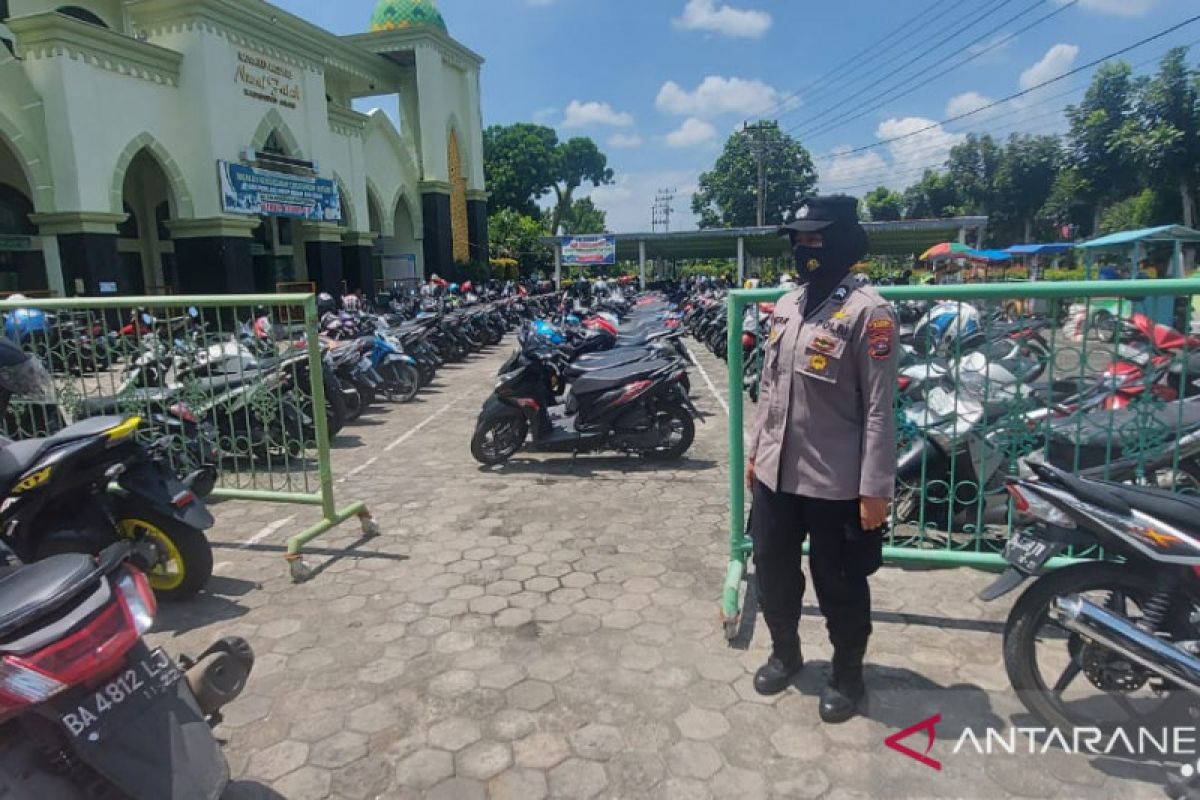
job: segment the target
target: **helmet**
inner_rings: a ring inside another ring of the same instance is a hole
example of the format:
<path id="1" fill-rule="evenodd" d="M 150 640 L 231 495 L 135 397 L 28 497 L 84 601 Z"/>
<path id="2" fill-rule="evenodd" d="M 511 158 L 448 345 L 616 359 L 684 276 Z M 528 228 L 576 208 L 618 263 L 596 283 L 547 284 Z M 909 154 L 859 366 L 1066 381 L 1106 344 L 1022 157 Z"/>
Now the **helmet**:
<path id="1" fill-rule="evenodd" d="M 318 313 L 322 315 L 328 313 L 337 311 L 337 304 L 332 295 L 323 291 L 317 297 L 317 305 Z"/>
<path id="2" fill-rule="evenodd" d="M 460 288 L 459 284 L 454 283 L 449 285 L 448 290 L 450 293 L 455 294 L 459 292 Z"/>
<path id="3" fill-rule="evenodd" d="M 473 290 L 473 285 L 470 281 L 462 283 L 461 290 L 465 293 L 471 293 Z"/>
<path id="4" fill-rule="evenodd" d="M 55 385 L 53 379 L 39 360 L 32 357 L 9 339 L 0 337 L 0 390 L 10 395 L 36 401 L 51 402 L 55 401 Z M 3 405 L 7 405 L 6 398 Z"/>
<path id="5" fill-rule="evenodd" d="M 569 314 L 565 319 L 566 324 L 574 326 L 578 326 L 581 322 L 580 318 L 574 314 Z"/>
<path id="6" fill-rule="evenodd" d="M 552 325 L 548 322 L 544 320 L 537 320 L 533 326 L 536 335 L 556 345 L 562 345 L 565 341 L 563 335 Z"/>

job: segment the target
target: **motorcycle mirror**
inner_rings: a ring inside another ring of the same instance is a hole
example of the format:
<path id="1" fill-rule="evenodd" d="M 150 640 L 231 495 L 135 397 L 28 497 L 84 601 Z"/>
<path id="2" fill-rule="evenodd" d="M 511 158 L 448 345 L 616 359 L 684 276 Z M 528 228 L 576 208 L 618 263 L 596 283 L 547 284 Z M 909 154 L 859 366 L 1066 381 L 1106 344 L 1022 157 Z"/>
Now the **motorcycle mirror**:
<path id="1" fill-rule="evenodd" d="M 187 310 L 189 317 L 194 318 L 198 318 L 200 314 L 198 309 L 194 306 L 190 306 Z"/>

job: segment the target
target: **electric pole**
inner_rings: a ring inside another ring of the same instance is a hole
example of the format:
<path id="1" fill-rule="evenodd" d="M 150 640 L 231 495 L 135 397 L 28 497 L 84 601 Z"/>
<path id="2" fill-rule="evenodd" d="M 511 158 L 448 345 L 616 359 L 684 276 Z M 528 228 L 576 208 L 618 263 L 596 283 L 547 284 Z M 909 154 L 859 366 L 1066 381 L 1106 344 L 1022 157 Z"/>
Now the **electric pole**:
<path id="1" fill-rule="evenodd" d="M 674 211 L 673 204 L 677 191 L 675 188 L 665 188 L 659 190 L 656 196 L 656 207 L 658 210 L 659 219 L 665 232 L 670 233 L 670 218 Z"/>
<path id="2" fill-rule="evenodd" d="M 757 176 L 756 184 L 757 204 L 757 227 L 765 227 L 765 160 L 770 145 L 766 138 L 766 133 L 772 129 L 777 129 L 779 123 L 764 121 L 760 121 L 753 124 L 745 123 L 742 131 L 747 137 L 752 152 L 756 160 Z"/>

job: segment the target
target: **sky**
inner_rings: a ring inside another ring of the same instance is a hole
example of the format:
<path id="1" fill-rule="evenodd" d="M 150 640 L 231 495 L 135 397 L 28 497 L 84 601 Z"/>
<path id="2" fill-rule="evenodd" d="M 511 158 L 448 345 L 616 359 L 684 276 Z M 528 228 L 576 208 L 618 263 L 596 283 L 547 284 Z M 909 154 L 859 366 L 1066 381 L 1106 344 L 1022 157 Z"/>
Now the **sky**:
<path id="1" fill-rule="evenodd" d="M 533 121 L 554 127 L 561 137 L 590 136 L 607 155 L 616 177 L 612 185 L 579 191 L 605 210 L 613 232 L 650 231 L 652 205 L 659 190 L 675 190 L 672 231 L 696 227 L 690 208 L 700 173 L 712 167 L 726 139 L 749 120 L 776 119 L 814 155 L 822 192 L 860 195 L 881 184 L 901 191 L 943 160 L 968 131 L 1006 137 L 1015 132 L 1054 133 L 1064 130 L 1062 108 L 1081 99 L 1093 70 L 1068 73 L 1200 14 L 1197 0 L 623 0 L 440 0 L 438 4 L 452 36 L 485 58 L 482 76 L 484 125 Z M 375 0 L 273 0 L 278 5 L 340 35 L 366 30 Z M 1152 72 L 1160 56 L 1172 45 L 1195 45 L 1192 63 L 1200 61 L 1199 21 L 1121 56 L 1143 73 Z M 981 111 L 976 110 L 1020 92 L 1027 94 Z"/>

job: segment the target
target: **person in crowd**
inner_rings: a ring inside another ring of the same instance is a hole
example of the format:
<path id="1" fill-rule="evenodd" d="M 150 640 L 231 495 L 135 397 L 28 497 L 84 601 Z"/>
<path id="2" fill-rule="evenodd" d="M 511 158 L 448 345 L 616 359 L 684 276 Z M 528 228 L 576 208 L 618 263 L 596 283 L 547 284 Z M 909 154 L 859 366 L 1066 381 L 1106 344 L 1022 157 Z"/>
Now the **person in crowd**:
<path id="1" fill-rule="evenodd" d="M 798 627 L 806 584 L 800 560 L 806 537 L 810 546 L 809 569 L 833 647 L 832 673 L 820 697 L 819 715 L 828 724 L 854 717 L 865 698 L 864 661 L 872 628 L 869 577 L 881 566 L 883 541 L 896 474 L 896 435 L 893 403 L 898 377 L 897 324 L 892 308 L 874 289 L 855 280 L 849 269 L 867 254 L 868 240 L 859 220 L 854 197 L 814 197 L 800 206 L 793 222 L 780 230 L 790 238 L 799 288 L 777 301 L 765 354 L 760 400 L 748 446 L 747 478 L 753 497 L 751 530 L 760 606 L 772 640 L 771 655 L 754 677 L 755 690 L 767 696 L 785 690 L 803 666 Z"/>

